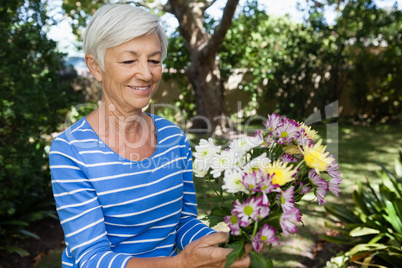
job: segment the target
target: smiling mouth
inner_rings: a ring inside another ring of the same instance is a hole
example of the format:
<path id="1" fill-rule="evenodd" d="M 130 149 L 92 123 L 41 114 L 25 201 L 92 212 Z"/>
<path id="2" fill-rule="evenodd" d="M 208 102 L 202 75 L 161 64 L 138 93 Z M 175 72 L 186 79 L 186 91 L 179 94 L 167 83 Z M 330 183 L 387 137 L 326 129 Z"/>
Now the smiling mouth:
<path id="1" fill-rule="evenodd" d="M 136 90 L 144 91 L 150 88 L 150 86 L 146 86 L 140 87 L 129 86 L 131 89 Z"/>

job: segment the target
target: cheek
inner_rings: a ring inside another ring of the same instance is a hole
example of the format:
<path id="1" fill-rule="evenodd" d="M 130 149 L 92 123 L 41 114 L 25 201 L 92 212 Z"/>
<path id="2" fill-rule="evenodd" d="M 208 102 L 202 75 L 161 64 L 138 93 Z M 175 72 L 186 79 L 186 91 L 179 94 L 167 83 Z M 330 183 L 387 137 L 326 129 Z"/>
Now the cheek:
<path id="1" fill-rule="evenodd" d="M 162 77 L 162 68 L 158 69 L 153 71 L 153 79 L 156 81 L 160 81 Z"/>

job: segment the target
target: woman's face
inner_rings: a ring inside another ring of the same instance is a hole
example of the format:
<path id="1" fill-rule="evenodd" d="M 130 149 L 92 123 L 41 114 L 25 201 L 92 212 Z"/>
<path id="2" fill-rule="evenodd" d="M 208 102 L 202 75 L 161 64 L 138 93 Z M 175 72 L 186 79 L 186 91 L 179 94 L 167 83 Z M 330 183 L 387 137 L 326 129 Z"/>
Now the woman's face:
<path id="1" fill-rule="evenodd" d="M 156 91 L 162 76 L 161 51 L 161 44 L 157 34 L 152 34 L 139 37 L 115 47 L 107 49 L 104 62 L 105 71 L 100 71 L 104 101 L 108 104 L 113 104 L 117 110 L 127 113 L 136 112 L 147 106 L 152 96 Z"/>

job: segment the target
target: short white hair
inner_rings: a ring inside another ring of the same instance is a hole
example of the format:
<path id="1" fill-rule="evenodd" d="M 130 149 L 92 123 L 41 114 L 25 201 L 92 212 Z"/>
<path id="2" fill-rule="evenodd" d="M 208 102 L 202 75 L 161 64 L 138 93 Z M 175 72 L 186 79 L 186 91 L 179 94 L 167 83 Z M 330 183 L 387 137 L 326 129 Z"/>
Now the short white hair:
<path id="1" fill-rule="evenodd" d="M 84 32 L 83 39 L 83 49 L 85 54 L 91 54 L 97 61 L 102 70 L 104 70 L 104 60 L 107 49 L 118 46 L 135 38 L 150 34 L 157 34 L 161 44 L 161 57 L 163 61 L 166 57 L 167 51 L 167 41 L 166 36 L 157 16 L 150 13 L 143 8 L 134 6 L 127 4 L 107 4 L 98 9 L 94 14 L 89 24 Z"/>

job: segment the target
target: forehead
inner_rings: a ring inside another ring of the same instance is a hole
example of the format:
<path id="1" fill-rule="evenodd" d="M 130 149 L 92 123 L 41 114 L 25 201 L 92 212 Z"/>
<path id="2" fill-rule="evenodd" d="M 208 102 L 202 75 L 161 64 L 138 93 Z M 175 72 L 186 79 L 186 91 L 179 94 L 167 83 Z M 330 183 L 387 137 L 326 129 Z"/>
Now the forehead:
<path id="1" fill-rule="evenodd" d="M 107 49 L 106 54 L 111 54 L 109 55 L 116 54 L 123 54 L 125 53 L 137 55 L 147 54 L 145 55 L 156 54 L 162 54 L 162 49 L 160 40 L 157 34 L 150 34 L 148 35 L 144 35 L 133 39 L 118 46 Z"/>

